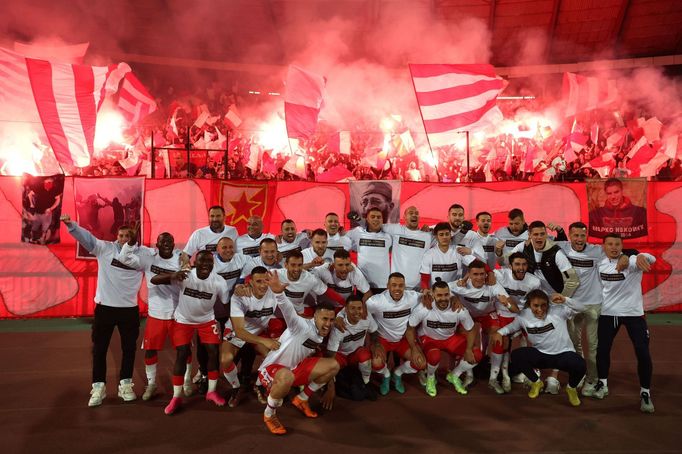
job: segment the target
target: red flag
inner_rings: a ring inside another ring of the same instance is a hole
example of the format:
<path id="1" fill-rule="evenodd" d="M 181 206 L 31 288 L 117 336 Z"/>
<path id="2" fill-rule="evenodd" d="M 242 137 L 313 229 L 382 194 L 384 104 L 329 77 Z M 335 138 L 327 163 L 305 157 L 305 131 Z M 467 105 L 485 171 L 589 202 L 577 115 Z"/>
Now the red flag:
<path id="1" fill-rule="evenodd" d="M 343 165 L 338 165 L 334 167 L 321 174 L 316 175 L 316 181 L 321 182 L 325 182 L 329 183 L 346 181 L 354 175 Z"/>
<path id="2" fill-rule="evenodd" d="M 595 77 L 587 77 L 568 72 L 564 73 L 563 86 L 563 98 L 567 101 L 565 116 L 571 116 L 607 105 L 615 101 L 618 97 L 618 93 L 615 85 L 615 81 L 602 79 Z"/>
<path id="3" fill-rule="evenodd" d="M 492 65 L 485 64 L 459 65 L 437 64 L 411 64 L 409 66 L 419 107 L 430 144 L 435 147 L 452 144 L 458 140 L 456 132 L 466 130 L 473 131 L 496 123 L 502 120 L 502 113 L 496 105 L 497 97 L 505 87 L 505 81 L 496 75 Z"/>
<path id="4" fill-rule="evenodd" d="M 613 153 L 605 153 L 593 159 L 584 165 L 583 164 L 583 168 L 592 168 L 598 172 L 604 178 L 608 176 L 612 168 L 615 167 L 615 163 L 613 159 Z"/>
<path id="5" fill-rule="evenodd" d="M 285 119 L 288 138 L 309 138 L 316 130 L 319 112 L 322 106 L 324 87 L 326 83 L 325 78 L 297 66 L 291 65 L 288 70 L 286 83 L 285 106 Z"/>
<path id="6" fill-rule="evenodd" d="M 590 135 L 590 139 L 592 143 L 596 145 L 598 143 L 599 135 L 599 125 L 598 123 L 594 123 L 591 128 Z"/>
<path id="7" fill-rule="evenodd" d="M 616 130 L 606 139 L 607 147 L 617 147 L 622 145 L 625 137 L 627 133 L 627 128 L 623 127 Z"/>
<path id="8" fill-rule="evenodd" d="M 144 86 L 135 76 L 132 72 L 128 72 L 124 77 L 118 92 L 118 102 L 117 104 L 123 115 L 129 124 L 135 124 L 142 119 L 156 110 L 157 106 L 155 100 L 149 93 Z"/>
<path id="9" fill-rule="evenodd" d="M 351 138 L 350 131 L 339 131 L 331 136 L 328 142 L 328 148 L 330 153 L 335 154 L 341 154 L 350 155 L 351 151 Z"/>
<path id="10" fill-rule="evenodd" d="M 644 135 L 644 131 L 640 124 L 643 123 L 643 119 L 634 119 L 626 121 L 627 128 L 632 136 L 634 140 L 638 140 Z"/>
<path id="11" fill-rule="evenodd" d="M 242 120 L 238 113 L 236 106 L 233 104 L 229 106 L 228 111 L 224 117 L 228 125 L 233 129 L 237 128 L 242 124 Z"/>
<path id="12" fill-rule="evenodd" d="M 39 133 L 44 133 L 48 140 L 58 161 L 63 164 L 84 167 L 90 164 L 90 160 L 94 150 L 94 141 L 97 112 L 104 97 L 104 85 L 110 68 L 60 63 L 51 63 L 47 61 L 24 57 L 11 51 L 0 48 L 0 102 L 2 113 L 0 119 L 24 122 L 34 124 Z M 9 114 L 11 118 L 1 118 Z"/>
<path id="13" fill-rule="evenodd" d="M 89 46 L 89 42 L 72 45 L 63 45 L 59 46 L 35 44 L 28 44 L 14 41 L 14 51 L 26 57 L 34 58 L 49 61 L 76 64 L 81 64 Z"/>

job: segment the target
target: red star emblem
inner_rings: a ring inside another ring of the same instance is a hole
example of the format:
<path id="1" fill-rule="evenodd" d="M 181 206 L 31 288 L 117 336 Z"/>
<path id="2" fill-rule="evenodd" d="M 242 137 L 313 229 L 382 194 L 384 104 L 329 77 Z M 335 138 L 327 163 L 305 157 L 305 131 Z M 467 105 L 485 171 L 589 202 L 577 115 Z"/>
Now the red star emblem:
<path id="1" fill-rule="evenodd" d="M 244 191 L 237 200 L 229 200 L 228 202 L 232 207 L 232 211 L 226 214 L 231 217 L 229 223 L 230 225 L 234 225 L 242 221 L 247 222 L 248 218 L 253 215 L 253 210 L 260 206 L 263 203 L 255 200 L 247 195 L 246 191 Z M 256 192 L 253 197 L 257 196 Z"/>

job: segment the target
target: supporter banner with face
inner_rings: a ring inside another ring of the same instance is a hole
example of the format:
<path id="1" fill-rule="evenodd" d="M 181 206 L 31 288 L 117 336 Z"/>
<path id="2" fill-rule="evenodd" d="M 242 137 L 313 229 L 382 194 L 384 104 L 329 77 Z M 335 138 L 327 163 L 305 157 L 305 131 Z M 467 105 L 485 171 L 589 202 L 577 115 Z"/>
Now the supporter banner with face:
<path id="1" fill-rule="evenodd" d="M 35 176 L 24 174 L 22 178 L 22 225 L 21 242 L 44 245 L 51 244 L 56 244 L 60 242 L 59 227 L 59 221 L 61 214 L 64 186 L 64 174 L 49 176 Z"/>
<path id="2" fill-rule="evenodd" d="M 106 241 L 116 241 L 119 228 L 124 225 L 131 226 L 143 220 L 144 178 L 74 178 L 74 194 L 76 209 L 76 218 L 79 225 L 92 233 L 96 238 Z M 77 258 L 95 258 L 78 243 Z M 142 230 L 139 235 L 142 237 Z"/>
<path id="3" fill-rule="evenodd" d="M 384 223 L 398 223 L 400 218 L 400 197 L 401 185 L 400 181 L 377 181 L 351 181 L 349 189 L 350 191 L 350 211 L 361 219 L 365 219 L 368 212 L 371 208 L 378 208 L 382 213 Z M 354 226 L 360 224 L 352 219 L 351 225 Z"/>
<path id="4" fill-rule="evenodd" d="M 623 180 L 612 178 L 607 180 L 589 180 L 586 185 L 589 215 L 589 235 L 593 237 L 602 238 L 611 233 L 618 234 L 625 239 L 644 237 L 648 235 L 646 202 L 647 198 L 647 179 L 631 179 Z"/>

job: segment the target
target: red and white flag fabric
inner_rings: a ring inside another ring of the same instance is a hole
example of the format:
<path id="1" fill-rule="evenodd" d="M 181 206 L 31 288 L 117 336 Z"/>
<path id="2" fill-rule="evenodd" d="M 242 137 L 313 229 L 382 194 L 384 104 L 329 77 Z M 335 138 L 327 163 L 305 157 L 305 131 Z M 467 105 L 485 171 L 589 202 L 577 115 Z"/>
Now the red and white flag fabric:
<path id="1" fill-rule="evenodd" d="M 678 137 L 678 135 L 673 135 L 665 139 L 664 144 L 664 152 L 670 159 L 674 159 L 680 154 L 678 148 L 680 144 Z"/>
<path id="2" fill-rule="evenodd" d="M 350 131 L 338 131 L 329 138 L 328 145 L 328 149 L 331 154 L 338 154 L 351 155 L 351 136 Z"/>
<path id="3" fill-rule="evenodd" d="M 323 95 L 326 82 L 325 78 L 295 65 L 289 65 L 286 81 L 285 106 L 285 119 L 288 138 L 308 138 L 314 134 L 317 126 L 318 116 L 323 103 Z"/>
<path id="4" fill-rule="evenodd" d="M 55 62 L 78 64 L 82 64 L 85 55 L 89 46 L 89 42 L 72 45 L 58 45 L 42 44 L 38 43 L 30 44 L 14 41 L 14 51 L 23 56 L 33 58 Z"/>
<path id="5" fill-rule="evenodd" d="M 618 96 L 618 92 L 616 88 L 615 81 L 594 77 L 588 77 L 568 72 L 564 73 L 563 84 L 563 97 L 567 102 L 565 116 L 573 116 L 579 113 L 596 109 L 607 105 L 617 100 Z"/>
<path id="6" fill-rule="evenodd" d="M 506 82 L 495 74 L 493 66 L 488 64 L 463 64 L 459 65 L 443 64 L 410 64 L 409 66 L 418 103 L 429 142 L 432 147 L 454 144 L 459 138 L 456 132 L 479 130 L 503 120 L 503 116 L 496 104 L 497 97 L 506 86 Z"/>
<path id="7" fill-rule="evenodd" d="M 39 134 L 46 138 L 59 162 L 68 166 L 84 167 L 90 164 L 91 157 L 94 152 L 94 142 L 97 113 L 104 97 L 104 86 L 109 71 L 109 67 L 103 67 L 57 63 L 26 57 L 0 47 L 0 120 L 26 122 L 34 125 Z"/>
<path id="8" fill-rule="evenodd" d="M 599 173 L 601 177 L 605 178 L 609 175 L 611 171 L 615 166 L 615 162 L 613 159 L 613 153 L 605 153 L 593 159 L 584 165 L 583 164 L 583 168 L 591 168 Z"/>
<path id="9" fill-rule="evenodd" d="M 236 105 L 233 104 L 229 106 L 228 111 L 224 117 L 226 122 L 232 129 L 236 129 L 242 124 L 242 120 L 237 111 Z"/>
<path id="10" fill-rule="evenodd" d="M 626 136 L 628 132 L 627 128 L 621 127 L 616 130 L 606 139 L 607 147 L 608 148 L 614 147 L 618 147 L 622 145 Z"/>
<path id="11" fill-rule="evenodd" d="M 124 77 L 118 92 L 118 100 L 117 104 L 127 122 L 132 125 L 136 123 L 157 109 L 156 102 L 143 85 L 132 72 L 127 72 Z"/>

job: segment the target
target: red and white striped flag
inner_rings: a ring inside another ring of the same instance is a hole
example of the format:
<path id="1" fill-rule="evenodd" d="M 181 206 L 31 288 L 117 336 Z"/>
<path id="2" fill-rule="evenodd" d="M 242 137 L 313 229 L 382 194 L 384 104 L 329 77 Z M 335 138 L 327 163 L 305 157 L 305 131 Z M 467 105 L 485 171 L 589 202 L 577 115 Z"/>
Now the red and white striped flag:
<path id="1" fill-rule="evenodd" d="M 492 65 L 484 64 L 457 65 L 441 64 L 410 64 L 409 66 L 418 103 L 429 142 L 434 147 L 453 144 L 458 140 L 457 131 L 474 131 L 496 123 L 502 120 L 503 116 L 496 104 L 496 98 L 507 85 L 504 80 L 496 76 Z"/>
<path id="2" fill-rule="evenodd" d="M 56 62 L 77 64 L 81 64 L 89 46 L 89 42 L 72 45 L 64 45 L 42 44 L 38 43 L 30 44 L 14 41 L 14 51 L 23 56 L 33 58 Z"/>
<path id="3" fill-rule="evenodd" d="M 60 63 L 55 63 L 26 57 L 0 47 L 0 120 L 24 122 L 35 125 L 37 132 L 47 138 L 58 161 L 69 166 L 84 167 L 90 164 L 91 157 L 94 152 L 94 141 L 97 112 L 104 97 L 104 86 L 110 68 Z"/>
<path id="4" fill-rule="evenodd" d="M 318 117 L 323 101 L 323 93 L 326 82 L 325 78 L 321 76 L 294 65 L 290 65 L 287 72 L 285 102 L 285 119 L 288 138 L 308 138 L 313 135 L 317 127 Z"/>
<path id="5" fill-rule="evenodd" d="M 595 77 L 588 77 L 568 72 L 564 73 L 563 86 L 563 96 L 567 103 L 565 115 L 566 117 L 607 105 L 617 100 L 618 94 L 614 80 L 607 80 Z"/>
<path id="6" fill-rule="evenodd" d="M 605 153 L 588 162 L 581 167 L 584 168 L 591 168 L 598 172 L 602 178 L 607 178 L 611 171 L 615 166 L 615 162 L 613 159 L 613 153 Z"/>
<path id="7" fill-rule="evenodd" d="M 242 124 L 242 120 L 237 111 L 236 105 L 232 104 L 229 107 L 227 112 L 224 117 L 227 123 L 232 129 L 236 129 Z"/>
<path id="8" fill-rule="evenodd" d="M 124 77 L 118 92 L 118 100 L 117 104 L 127 122 L 132 125 L 137 123 L 137 122 L 153 112 L 158 108 L 154 99 L 149 93 L 141 82 L 136 78 L 132 72 L 128 72 Z"/>

